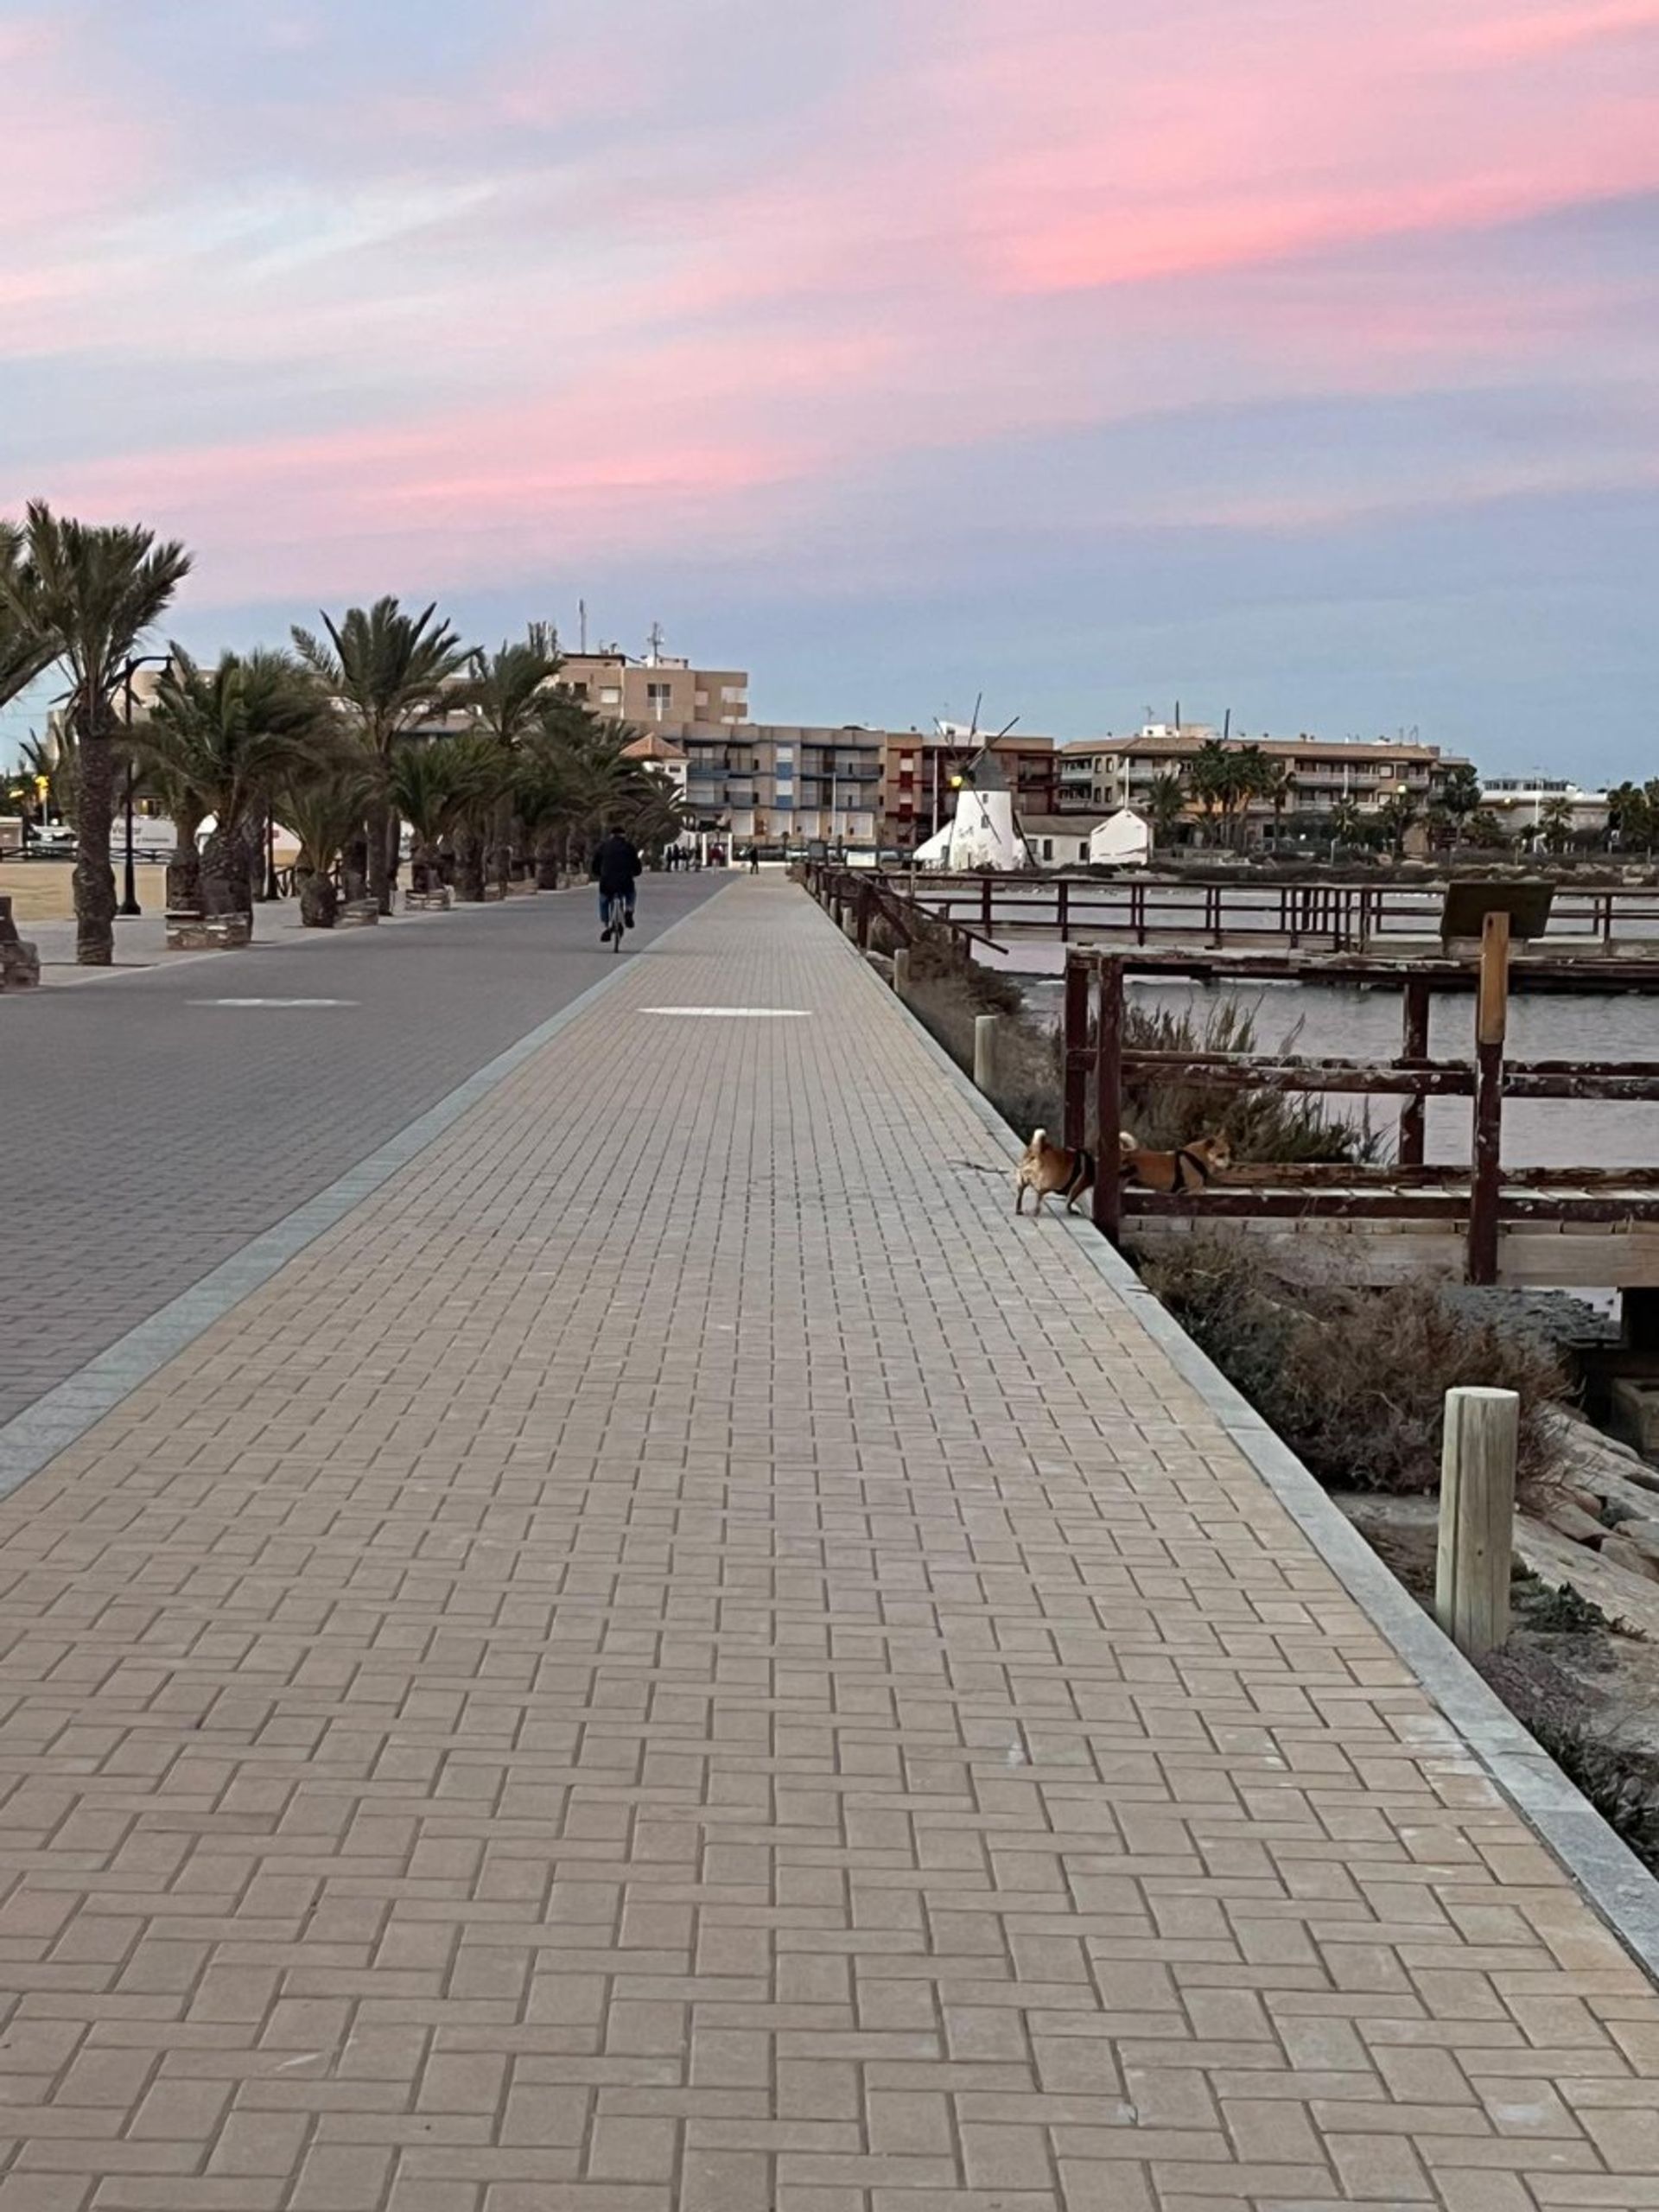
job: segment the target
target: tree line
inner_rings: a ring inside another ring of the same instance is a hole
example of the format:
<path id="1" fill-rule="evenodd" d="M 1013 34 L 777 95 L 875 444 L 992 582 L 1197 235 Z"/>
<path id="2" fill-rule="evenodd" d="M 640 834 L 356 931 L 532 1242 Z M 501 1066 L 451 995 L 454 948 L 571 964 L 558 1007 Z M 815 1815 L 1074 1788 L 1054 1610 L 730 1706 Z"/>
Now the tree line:
<path id="1" fill-rule="evenodd" d="M 13 799 L 27 818 L 36 776 L 49 776 L 54 797 L 77 835 L 73 887 L 79 962 L 111 963 L 117 893 L 110 848 L 119 779 L 157 803 L 176 828 L 168 881 L 168 907 L 214 916 L 251 912 L 273 821 L 298 840 L 296 879 L 306 924 L 331 926 L 340 899 L 371 899 L 389 914 L 401 863 L 403 824 L 410 830 L 410 889 L 427 891 L 442 874 L 463 900 L 502 894 L 515 877 L 550 888 L 608 824 L 621 828 L 645 849 L 671 842 L 685 824 L 682 802 L 664 778 L 623 755 L 636 731 L 598 716 L 560 685 L 557 638 L 543 624 L 489 652 L 464 641 L 433 604 L 414 613 L 391 596 L 292 630 L 290 645 L 197 660 L 180 645 L 145 655 L 194 563 L 187 549 L 144 528 L 87 524 L 33 502 L 20 524 L 0 519 L 0 704 L 55 671 L 66 684 L 55 754 L 31 743 Z M 149 661 L 162 671 L 140 713 L 134 713 L 134 676 Z"/>

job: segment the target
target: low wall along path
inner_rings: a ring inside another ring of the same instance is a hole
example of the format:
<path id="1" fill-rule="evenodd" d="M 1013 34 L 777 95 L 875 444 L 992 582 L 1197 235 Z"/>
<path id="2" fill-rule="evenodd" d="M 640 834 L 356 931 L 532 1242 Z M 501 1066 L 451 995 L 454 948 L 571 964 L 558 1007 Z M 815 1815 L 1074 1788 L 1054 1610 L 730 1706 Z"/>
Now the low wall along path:
<path id="1" fill-rule="evenodd" d="M 746 879 L 678 925 L 409 1162 L 0 1505 L 0 2212 L 1154 2212 L 1435 2205 L 1462 2212 L 1659 2205 L 1659 2005 L 1651 1985 L 1307 1538 L 1194 1376 L 1071 1227 L 1015 1221 L 992 1129 L 887 993 L 802 893 Z"/>

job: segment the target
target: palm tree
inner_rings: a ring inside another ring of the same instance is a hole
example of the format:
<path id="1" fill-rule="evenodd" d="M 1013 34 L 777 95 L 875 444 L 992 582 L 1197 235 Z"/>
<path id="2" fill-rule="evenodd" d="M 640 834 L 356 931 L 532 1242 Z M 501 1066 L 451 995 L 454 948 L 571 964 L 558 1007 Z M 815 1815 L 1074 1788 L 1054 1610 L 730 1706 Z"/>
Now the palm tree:
<path id="1" fill-rule="evenodd" d="M 1209 829 L 1230 813 L 1236 785 L 1235 762 L 1220 741 L 1211 739 L 1203 742 L 1187 766 L 1187 783 Z"/>
<path id="2" fill-rule="evenodd" d="M 435 620 L 435 602 L 416 616 L 404 613 L 397 598 L 385 597 L 369 609 L 353 607 L 337 622 L 323 613 L 327 643 L 297 626 L 292 633 L 296 652 L 336 701 L 378 775 L 380 785 L 366 810 L 368 888 L 383 914 L 390 914 L 398 846 L 397 823 L 385 788 L 396 745 L 413 727 L 442 709 L 448 687 L 465 666 L 468 654 L 446 621 Z"/>
<path id="3" fill-rule="evenodd" d="M 18 579 L 24 539 L 16 526 L 0 519 L 0 706 L 18 696 L 49 666 L 54 657 L 49 642 L 42 638 L 22 613 L 18 593 Z"/>
<path id="4" fill-rule="evenodd" d="M 343 753 L 335 765 L 319 773 L 309 766 L 277 787 L 273 795 L 273 812 L 299 841 L 299 853 L 295 871 L 302 926 L 330 928 L 335 925 L 340 896 L 334 873 L 345 845 L 360 829 L 366 808 L 377 787 L 377 779 L 362 754 L 352 748 Z"/>
<path id="5" fill-rule="evenodd" d="M 1296 779 L 1293 770 L 1283 761 L 1270 761 L 1259 753 L 1255 756 L 1262 764 L 1255 777 L 1256 794 L 1269 802 L 1274 817 L 1274 844 L 1276 850 L 1281 841 L 1284 813 L 1295 798 Z"/>
<path id="6" fill-rule="evenodd" d="M 467 680 L 456 689 L 455 701 L 471 713 L 476 727 L 493 740 L 509 761 L 542 726 L 548 687 L 562 663 L 546 626 L 533 626 L 525 641 L 505 643 L 493 655 L 474 654 Z M 468 830 L 461 841 L 457 890 L 462 900 L 482 900 L 489 880 L 505 897 L 514 860 L 510 787 L 505 784 L 486 839 L 483 824 Z"/>
<path id="7" fill-rule="evenodd" d="M 460 829 L 487 820 L 510 775 L 512 766 L 493 739 L 480 733 L 446 736 L 424 743 L 404 742 L 393 754 L 388 783 L 389 798 L 411 830 L 410 889 L 416 894 L 426 894 L 436 887 L 440 846 Z"/>
<path id="8" fill-rule="evenodd" d="M 1147 791 L 1144 809 L 1150 830 L 1153 849 L 1171 842 L 1187 806 L 1187 791 L 1181 774 L 1175 770 L 1155 776 Z"/>
<path id="9" fill-rule="evenodd" d="M 1576 824 L 1574 813 L 1570 800 L 1559 794 L 1545 803 L 1540 812 L 1537 827 L 1541 841 L 1548 853 L 1558 855 L 1565 852 L 1570 844 Z"/>
<path id="10" fill-rule="evenodd" d="M 329 702 L 315 678 L 289 654 L 261 649 L 244 657 L 227 651 L 211 671 L 199 665 L 176 645 L 146 720 L 133 731 L 133 753 L 164 787 L 180 830 L 174 861 L 178 891 L 188 888 L 190 857 L 201 822 L 211 814 L 215 821 L 195 877 L 202 911 L 210 914 L 246 913 L 251 919 L 257 826 L 270 808 L 275 790 L 287 779 L 327 768 L 339 750 L 339 732 Z M 175 899 L 175 880 L 169 875 L 169 903 Z"/>
<path id="11" fill-rule="evenodd" d="M 1481 778 L 1472 764 L 1464 761 L 1454 763 L 1446 772 L 1438 794 L 1438 802 L 1452 823 L 1453 848 L 1462 842 L 1466 823 L 1482 804 Z"/>
<path id="12" fill-rule="evenodd" d="M 1351 797 L 1345 795 L 1332 806 L 1330 817 L 1333 857 L 1338 844 L 1351 844 L 1358 840 L 1363 830 L 1362 812 L 1357 802 Z"/>
<path id="13" fill-rule="evenodd" d="M 70 680 L 66 728 L 76 756 L 78 856 L 74 874 L 78 963 L 108 966 L 112 961 L 116 895 L 111 849 L 113 804 L 112 741 L 119 726 L 113 704 L 137 645 L 161 619 L 192 565 L 181 544 L 160 541 L 145 527 L 94 526 L 55 516 L 44 502 L 30 503 L 21 540 L 0 567 L 0 597 L 14 634 L 20 631 Z"/>
<path id="14" fill-rule="evenodd" d="M 1414 796 L 1402 788 L 1386 798 L 1376 810 L 1376 818 L 1396 858 L 1402 856 L 1408 831 L 1417 818 L 1419 810 Z"/>

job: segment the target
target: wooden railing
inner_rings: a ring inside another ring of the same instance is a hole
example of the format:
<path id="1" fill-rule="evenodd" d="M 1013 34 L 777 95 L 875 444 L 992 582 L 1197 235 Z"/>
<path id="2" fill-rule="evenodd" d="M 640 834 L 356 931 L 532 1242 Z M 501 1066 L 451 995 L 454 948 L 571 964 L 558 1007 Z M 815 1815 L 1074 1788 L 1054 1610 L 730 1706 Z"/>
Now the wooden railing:
<path id="1" fill-rule="evenodd" d="M 1394 1061 L 1147 1051 L 1125 1044 L 1124 975 L 1142 966 L 1130 955 L 1071 953 L 1066 966 L 1064 1003 L 1064 1142 L 1081 1147 L 1092 1121 L 1101 1156 L 1091 1198 L 1095 1224 L 1116 1244 L 1127 1213 L 1344 1219 L 1465 1219 L 1468 1281 L 1496 1282 L 1503 1223 L 1542 1218 L 1591 1224 L 1659 1218 L 1659 1174 L 1649 1168 L 1535 1171 L 1506 1179 L 1501 1166 L 1503 1106 L 1505 1098 L 1575 1101 L 1659 1101 L 1659 1062 L 1515 1062 L 1505 1058 L 1510 952 L 1509 917 L 1489 913 L 1483 936 L 1471 1058 L 1430 1059 L 1427 1054 L 1428 977 L 1401 962 L 1393 965 L 1404 997 L 1403 1052 Z M 1247 1168 L 1199 1192 L 1162 1195 L 1141 1190 L 1114 1172 L 1125 1088 L 1137 1076 L 1211 1089 L 1402 1096 L 1397 1166 L 1382 1170 L 1341 1165 Z M 1424 1102 L 1432 1096 L 1472 1100 L 1471 1158 L 1466 1169 L 1424 1167 Z"/>
<path id="2" fill-rule="evenodd" d="M 1252 882 L 1245 879 L 1119 880 L 1039 875 L 959 877 L 868 871 L 938 918 L 969 920 L 988 939 L 1001 933 L 1059 938 L 1122 937 L 1141 948 L 1154 939 L 1178 938 L 1217 949 L 1245 941 L 1348 952 L 1382 950 L 1437 937 L 1445 883 L 1415 885 Z M 1617 943 L 1659 943 L 1659 889 L 1563 889 L 1554 901 L 1547 939 L 1573 939 L 1610 950 Z"/>

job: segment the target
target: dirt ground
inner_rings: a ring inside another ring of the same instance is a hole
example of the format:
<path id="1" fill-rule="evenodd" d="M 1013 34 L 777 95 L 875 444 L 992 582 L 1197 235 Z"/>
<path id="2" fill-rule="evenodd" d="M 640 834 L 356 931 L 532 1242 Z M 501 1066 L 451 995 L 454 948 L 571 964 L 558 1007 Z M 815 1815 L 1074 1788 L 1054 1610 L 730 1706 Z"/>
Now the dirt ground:
<path id="1" fill-rule="evenodd" d="M 11 896 L 13 918 L 17 924 L 71 918 L 73 915 L 73 867 L 68 861 L 0 862 L 0 894 Z"/>

